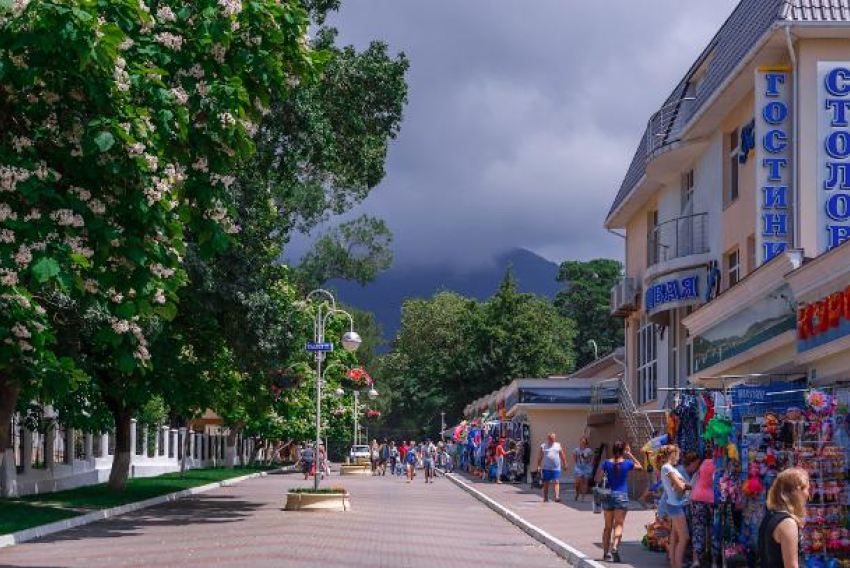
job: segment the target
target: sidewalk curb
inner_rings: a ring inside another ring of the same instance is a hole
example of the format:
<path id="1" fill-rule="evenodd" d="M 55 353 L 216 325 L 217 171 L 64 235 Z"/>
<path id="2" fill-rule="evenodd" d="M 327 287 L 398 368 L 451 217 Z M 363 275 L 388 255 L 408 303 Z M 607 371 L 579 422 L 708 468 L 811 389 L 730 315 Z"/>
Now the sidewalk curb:
<path id="1" fill-rule="evenodd" d="M 565 543 L 538 527 L 532 524 L 514 512 L 508 509 L 455 475 L 456 474 L 444 474 L 444 477 L 450 480 L 459 487 L 473 496 L 501 516 L 550 549 L 573 566 L 580 568 L 608 568 L 603 564 L 594 560 L 575 548 Z"/>
<path id="2" fill-rule="evenodd" d="M 168 502 L 203 493 L 251 479 L 267 476 L 270 472 L 263 471 L 191 488 L 155 497 L 145 500 L 87 513 L 83 515 L 30 528 L 0 536 L 0 549 L 96 522 Z M 280 469 L 270 471 L 284 471 Z"/>

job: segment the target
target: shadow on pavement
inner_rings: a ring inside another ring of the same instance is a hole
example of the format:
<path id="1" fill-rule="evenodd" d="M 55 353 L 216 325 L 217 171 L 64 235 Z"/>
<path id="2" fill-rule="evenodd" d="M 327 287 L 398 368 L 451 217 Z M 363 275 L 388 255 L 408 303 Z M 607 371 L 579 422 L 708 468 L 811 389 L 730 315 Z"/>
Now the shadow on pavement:
<path id="1" fill-rule="evenodd" d="M 183 499 L 115 517 L 34 540 L 37 543 L 55 543 L 86 538 L 97 538 L 131 536 L 147 527 L 198 525 L 213 525 L 238 522 L 249 516 L 264 504 L 235 499 L 225 495 L 202 495 L 196 497 Z"/>

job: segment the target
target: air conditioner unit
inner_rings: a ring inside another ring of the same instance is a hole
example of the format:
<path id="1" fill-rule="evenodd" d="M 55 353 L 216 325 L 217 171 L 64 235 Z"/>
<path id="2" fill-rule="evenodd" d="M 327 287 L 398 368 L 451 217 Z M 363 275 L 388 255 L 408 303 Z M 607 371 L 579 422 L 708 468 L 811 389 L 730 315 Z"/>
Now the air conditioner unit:
<path id="1" fill-rule="evenodd" d="M 637 299 L 638 291 L 634 278 L 626 277 L 611 289 L 611 314 L 618 317 L 626 317 L 632 312 L 639 308 Z"/>

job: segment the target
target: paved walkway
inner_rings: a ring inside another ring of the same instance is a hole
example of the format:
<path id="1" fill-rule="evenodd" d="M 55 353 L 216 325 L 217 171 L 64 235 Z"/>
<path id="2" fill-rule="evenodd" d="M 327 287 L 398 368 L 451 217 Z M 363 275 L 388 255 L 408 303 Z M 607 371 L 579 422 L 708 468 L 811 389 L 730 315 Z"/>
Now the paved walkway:
<path id="1" fill-rule="evenodd" d="M 345 513 L 299 513 L 282 511 L 285 489 L 306 484 L 295 475 L 273 475 L 218 489 L 201 495 L 85 526 L 39 540 L 0 550 L 0 566 L 57 567 L 207 567 L 352 567 L 433 568 L 479 566 L 567 567 L 563 560 L 444 478 L 425 486 L 420 473 L 412 485 L 399 478 L 331 477 L 329 485 L 344 485 L 353 495 L 353 511 Z"/>
<path id="2" fill-rule="evenodd" d="M 529 485 L 500 484 L 491 483 L 459 473 L 461 478 L 492 499 L 558 539 L 576 548 L 594 560 L 601 561 L 602 557 L 601 539 L 604 523 L 603 514 L 593 514 L 589 495 L 586 502 L 576 502 L 571 488 L 561 491 L 562 502 L 543 503 L 540 490 L 532 490 Z M 640 543 L 645 533 L 645 525 L 654 520 L 654 512 L 642 509 L 638 504 L 627 516 L 620 548 L 623 564 L 612 564 L 612 566 L 633 566 L 643 568 L 666 568 L 668 565 L 665 554 L 648 551 Z"/>

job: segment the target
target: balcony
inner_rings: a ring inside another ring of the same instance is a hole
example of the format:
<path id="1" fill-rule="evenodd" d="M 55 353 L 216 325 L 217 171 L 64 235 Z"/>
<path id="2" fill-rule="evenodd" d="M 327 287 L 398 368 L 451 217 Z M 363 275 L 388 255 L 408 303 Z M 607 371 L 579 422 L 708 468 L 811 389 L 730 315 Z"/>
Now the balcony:
<path id="1" fill-rule="evenodd" d="M 673 219 L 660 224 L 651 231 L 647 238 L 647 263 L 649 268 L 657 264 L 692 255 L 701 254 L 709 252 L 708 233 L 708 213 L 700 213 Z"/>
<path id="2" fill-rule="evenodd" d="M 646 132 L 646 160 L 650 161 L 680 141 L 680 133 L 686 121 L 688 107 L 694 99 L 693 97 L 684 97 L 666 104 L 650 118 Z"/>
<path id="3" fill-rule="evenodd" d="M 628 317 L 629 314 L 637 310 L 639 306 L 638 297 L 638 289 L 634 278 L 625 277 L 611 289 L 610 308 L 611 315 L 618 317 Z"/>

